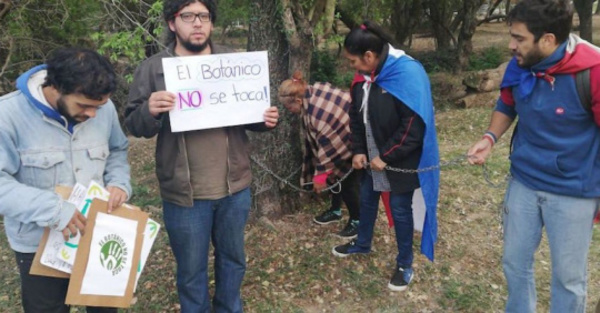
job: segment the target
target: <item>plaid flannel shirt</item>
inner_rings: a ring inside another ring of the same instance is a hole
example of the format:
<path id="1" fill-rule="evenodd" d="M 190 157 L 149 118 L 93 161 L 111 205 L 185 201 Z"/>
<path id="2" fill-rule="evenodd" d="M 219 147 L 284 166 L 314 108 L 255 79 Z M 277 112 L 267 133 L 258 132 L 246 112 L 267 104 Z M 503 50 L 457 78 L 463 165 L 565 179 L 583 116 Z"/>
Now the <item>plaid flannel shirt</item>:
<path id="1" fill-rule="evenodd" d="M 314 176 L 329 172 L 328 183 L 332 183 L 350 171 L 352 154 L 351 147 L 350 119 L 348 113 L 351 103 L 350 93 L 334 87 L 327 83 L 317 83 L 308 87 L 303 104 L 302 124 L 305 132 L 304 149 L 304 157 L 301 180 L 302 184 L 312 182 Z"/>

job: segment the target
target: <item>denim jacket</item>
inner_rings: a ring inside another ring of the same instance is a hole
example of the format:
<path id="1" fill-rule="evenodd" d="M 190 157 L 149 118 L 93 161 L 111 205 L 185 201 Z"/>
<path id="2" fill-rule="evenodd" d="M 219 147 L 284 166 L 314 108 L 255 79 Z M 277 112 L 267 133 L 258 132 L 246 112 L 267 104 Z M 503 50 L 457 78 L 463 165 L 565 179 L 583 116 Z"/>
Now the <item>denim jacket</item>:
<path id="1" fill-rule="evenodd" d="M 79 182 L 87 186 L 92 179 L 103 185 L 117 187 L 131 194 L 130 177 L 130 170 L 127 159 L 128 141 L 120 126 L 115 106 L 110 100 L 98 110 L 95 117 L 73 126 L 71 132 L 68 125 L 43 113 L 48 108 L 33 98 L 27 89 L 27 80 L 33 73 L 45 67 L 36 67 L 20 77 L 17 83 L 19 90 L 0 97 L 0 215 L 4 216 L 5 229 L 11 248 L 17 252 L 32 253 L 36 251 L 45 226 L 58 231 L 64 229 L 74 213 L 75 206 L 64 201 L 54 190 L 56 185 L 72 186 Z"/>

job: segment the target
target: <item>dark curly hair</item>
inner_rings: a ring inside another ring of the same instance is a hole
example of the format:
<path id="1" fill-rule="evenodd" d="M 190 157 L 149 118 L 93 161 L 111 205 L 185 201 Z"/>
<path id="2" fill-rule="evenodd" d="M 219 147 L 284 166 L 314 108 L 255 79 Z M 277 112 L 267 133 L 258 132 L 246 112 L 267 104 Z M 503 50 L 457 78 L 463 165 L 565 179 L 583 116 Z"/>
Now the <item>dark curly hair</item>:
<path id="1" fill-rule="evenodd" d="M 529 31 L 534 35 L 535 42 L 537 42 L 543 34 L 548 33 L 554 34 L 559 44 L 567 40 L 571 29 L 573 14 L 573 8 L 567 0 L 522 0 L 516 4 L 514 8 L 508 13 L 507 21 L 509 25 L 516 22 L 524 23 Z"/>
<path id="2" fill-rule="evenodd" d="M 392 43 L 392 39 L 384 30 L 381 26 L 371 21 L 364 21 L 363 24 L 352 29 L 345 39 L 344 43 L 344 47 L 347 52 L 352 55 L 363 56 L 367 51 L 371 51 L 380 56 L 384 48 L 387 44 Z"/>
<path id="3" fill-rule="evenodd" d="M 217 17 L 217 8 L 216 3 L 212 0 L 165 0 L 163 7 L 163 16 L 164 20 L 168 23 L 174 20 L 176 15 L 180 10 L 189 5 L 196 2 L 201 3 L 208 9 L 212 24 L 216 23 Z M 167 43 L 175 42 L 175 33 L 168 28 L 167 27 L 168 32 Z"/>
<path id="4" fill-rule="evenodd" d="M 47 74 L 43 87 L 47 87 L 51 86 L 58 90 L 62 95 L 77 94 L 81 94 L 90 99 L 96 100 L 100 100 L 104 97 L 113 93 L 117 87 L 116 75 L 112 66 L 108 60 L 96 52 L 85 48 L 69 47 L 58 49 L 52 52 L 46 62 L 47 68 Z"/>

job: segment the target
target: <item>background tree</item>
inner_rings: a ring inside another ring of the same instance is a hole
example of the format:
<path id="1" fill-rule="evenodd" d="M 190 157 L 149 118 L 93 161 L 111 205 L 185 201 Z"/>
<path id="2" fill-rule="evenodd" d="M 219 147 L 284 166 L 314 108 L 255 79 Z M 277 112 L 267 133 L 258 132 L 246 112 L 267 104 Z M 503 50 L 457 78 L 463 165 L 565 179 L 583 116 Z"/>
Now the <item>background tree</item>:
<path id="1" fill-rule="evenodd" d="M 473 52 L 472 38 L 475 32 L 477 25 L 476 15 L 479 8 L 481 7 L 485 0 L 463 0 L 462 15 L 462 20 L 458 40 L 458 57 L 461 68 L 466 68 L 469 64 L 469 58 Z"/>
<path id="2" fill-rule="evenodd" d="M 592 40 L 592 24 L 593 4 L 594 0 L 572 0 L 579 17 L 579 26 L 580 36 L 584 39 L 591 42 Z"/>
<path id="3" fill-rule="evenodd" d="M 427 17 L 431 23 L 431 30 L 436 42 L 437 51 L 441 50 L 443 51 L 452 49 L 451 42 L 456 47 L 457 41 L 454 34 L 458 26 L 457 18 L 460 12 L 456 9 L 460 7 L 460 3 L 456 0 L 424 0 L 424 6 Z"/>
<path id="4" fill-rule="evenodd" d="M 390 28 L 391 27 L 394 38 L 397 44 L 402 45 L 411 46 L 413 36 L 414 32 L 420 24 L 424 13 L 422 0 L 394 0 L 392 3 L 393 7 L 390 18 L 391 22 Z"/>
<path id="5" fill-rule="evenodd" d="M 250 7 L 250 22 L 248 44 L 248 51 L 269 50 L 269 65 L 271 76 L 271 102 L 277 103 L 276 94 L 280 82 L 290 77 L 292 71 L 297 70 L 304 72 L 305 78 L 309 80 L 309 70 L 313 51 L 324 37 L 331 32 L 335 10 L 335 0 L 298 1 L 288 0 L 255 0 Z M 276 130 L 253 138 L 255 157 L 260 156 L 260 162 L 279 173 L 294 173 L 301 163 L 300 126 L 298 118 L 288 113 L 283 107 L 279 106 L 282 118 Z M 276 215 L 298 209 L 300 204 L 297 193 L 286 188 L 264 171 L 260 171 L 255 180 L 255 202 L 260 215 Z M 297 186 L 298 174 L 289 179 Z"/>
<path id="6" fill-rule="evenodd" d="M 40 0 L 18 1 L 12 1 L 1 0 L 0 8 L 0 91 L 8 91 L 14 89 L 14 81 L 23 71 L 43 62 L 49 52 L 58 47 L 66 45 L 77 45 L 90 46 L 89 35 L 97 28 L 99 17 L 93 14 L 98 11 L 99 5 L 96 1 L 87 1 L 83 2 L 76 0 L 48 1 Z"/>

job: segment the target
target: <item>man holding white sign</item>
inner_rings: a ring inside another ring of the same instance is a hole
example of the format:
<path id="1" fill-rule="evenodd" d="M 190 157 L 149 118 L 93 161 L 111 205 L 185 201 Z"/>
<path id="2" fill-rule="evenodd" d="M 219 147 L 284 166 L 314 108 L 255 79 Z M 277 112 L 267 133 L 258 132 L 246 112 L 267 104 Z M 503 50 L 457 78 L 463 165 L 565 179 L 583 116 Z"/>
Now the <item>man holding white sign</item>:
<path id="1" fill-rule="evenodd" d="M 210 37 L 216 17 L 216 4 L 211 0 L 173 0 L 164 2 L 163 14 L 170 30 L 170 43 L 167 49 L 145 60 L 136 71 L 130 91 L 126 114 L 126 126 L 134 136 L 150 138 L 158 134 L 156 152 L 156 171 L 163 200 L 165 225 L 177 263 L 177 283 L 182 312 L 211 312 L 211 301 L 208 289 L 208 254 L 211 240 L 215 249 L 215 289 L 212 308 L 215 312 L 243 312 L 240 290 L 246 267 L 244 248 L 244 230 L 251 203 L 249 187 L 251 180 L 248 140 L 245 130 L 264 131 L 276 126 L 279 115 L 276 107 L 264 106 L 261 122 L 251 120 L 231 122 L 246 114 L 236 111 L 220 113 L 210 113 L 216 106 L 225 107 L 237 102 L 236 93 L 240 101 L 254 101 L 258 107 L 270 99 L 262 84 L 268 88 L 268 71 L 258 58 L 248 54 L 247 60 L 227 58 L 216 59 L 206 58 L 204 62 L 183 57 L 207 56 L 227 52 L 211 43 Z M 259 76 L 258 67 L 265 73 L 266 81 L 254 80 L 258 90 L 242 89 L 242 84 L 223 83 L 227 89 L 219 92 L 220 84 L 210 82 L 218 75 L 231 80 L 233 74 L 245 76 L 244 80 Z M 222 126 L 198 126 L 195 119 L 201 119 L 207 115 L 212 116 L 205 123 L 217 118 L 223 120 Z M 182 121 L 175 116 L 189 113 L 195 116 L 184 121 L 180 129 L 174 128 L 174 122 Z M 205 83 L 185 85 L 204 73 Z M 175 58 L 175 66 L 162 65 L 165 58 Z M 175 81 L 174 87 L 166 88 L 166 79 Z M 189 111 L 181 112 L 185 107 Z"/>

